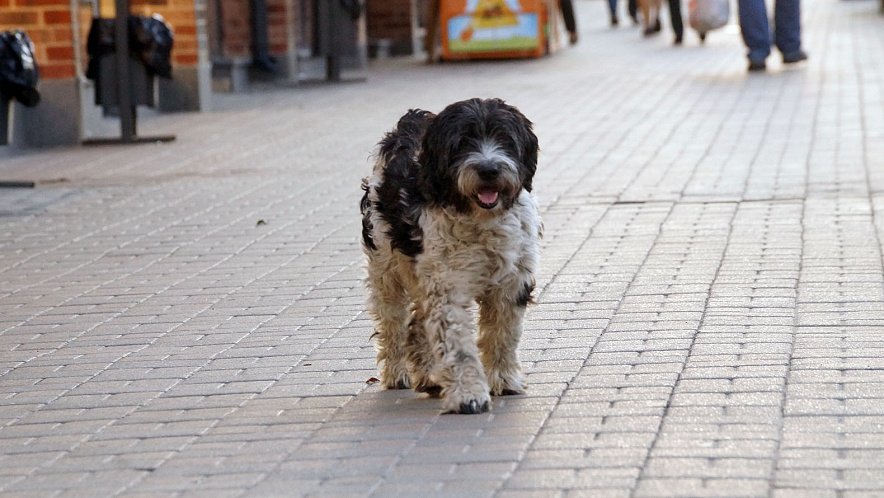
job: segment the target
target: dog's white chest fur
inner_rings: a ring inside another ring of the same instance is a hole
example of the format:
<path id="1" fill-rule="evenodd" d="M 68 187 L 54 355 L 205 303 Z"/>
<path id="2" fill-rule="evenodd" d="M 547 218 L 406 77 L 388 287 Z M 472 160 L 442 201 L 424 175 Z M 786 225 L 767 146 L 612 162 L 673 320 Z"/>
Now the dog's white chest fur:
<path id="1" fill-rule="evenodd" d="M 440 271 L 458 273 L 457 289 L 451 289 L 469 299 L 479 298 L 490 287 L 512 286 L 512 278 L 522 279 L 527 268 L 534 268 L 537 264 L 540 223 L 535 199 L 530 193 L 522 191 L 511 209 L 502 214 L 490 217 L 480 217 L 460 214 L 450 209 L 424 209 L 420 219 L 420 224 L 424 237 L 424 252 L 416 257 L 415 271 L 438 279 L 453 280 L 455 275 L 439 275 Z"/>

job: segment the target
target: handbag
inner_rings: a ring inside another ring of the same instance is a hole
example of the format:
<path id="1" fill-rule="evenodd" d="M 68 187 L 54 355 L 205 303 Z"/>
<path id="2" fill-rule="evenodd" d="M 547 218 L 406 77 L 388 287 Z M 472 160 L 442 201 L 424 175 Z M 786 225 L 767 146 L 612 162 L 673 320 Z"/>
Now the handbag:
<path id="1" fill-rule="evenodd" d="M 705 40 L 705 34 L 710 31 L 720 28 L 727 24 L 729 17 L 730 9 L 729 0 L 690 0 L 688 6 L 689 25 L 699 33 L 701 40 Z"/>

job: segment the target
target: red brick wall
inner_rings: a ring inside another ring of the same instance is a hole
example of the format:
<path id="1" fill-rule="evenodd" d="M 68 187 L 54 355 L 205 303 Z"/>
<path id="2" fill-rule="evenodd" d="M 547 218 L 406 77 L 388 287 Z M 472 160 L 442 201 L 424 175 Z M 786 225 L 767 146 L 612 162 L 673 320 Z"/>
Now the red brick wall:
<path id="1" fill-rule="evenodd" d="M 411 0 L 369 0 L 366 4 L 366 11 L 367 33 L 370 41 L 381 39 L 389 39 L 393 41 L 394 52 L 400 53 L 410 51 L 412 42 L 411 23 Z"/>
<path id="2" fill-rule="evenodd" d="M 221 9 L 221 18 L 224 40 L 222 55 L 230 57 L 249 57 L 252 52 L 252 38 L 250 2 L 245 0 L 222 0 Z M 268 15 L 268 35 L 271 54 L 277 55 L 286 53 L 288 45 L 287 9 L 285 0 L 266 0 Z"/>
<path id="3" fill-rule="evenodd" d="M 251 52 L 251 26 L 250 28 L 251 18 L 249 3 L 247 0 L 223 0 L 221 3 L 221 18 L 223 33 L 223 55 L 230 57 L 243 57 L 248 56 Z"/>
<path id="4" fill-rule="evenodd" d="M 270 52 L 277 55 L 287 53 L 288 44 L 286 2 L 283 0 L 267 0 L 268 20 L 268 35 Z"/>
<path id="5" fill-rule="evenodd" d="M 23 29 L 35 43 L 35 55 L 40 71 L 41 79 L 54 79 L 73 78 L 75 74 L 73 40 L 69 0 L 0 0 L 0 31 L 15 29 Z"/>

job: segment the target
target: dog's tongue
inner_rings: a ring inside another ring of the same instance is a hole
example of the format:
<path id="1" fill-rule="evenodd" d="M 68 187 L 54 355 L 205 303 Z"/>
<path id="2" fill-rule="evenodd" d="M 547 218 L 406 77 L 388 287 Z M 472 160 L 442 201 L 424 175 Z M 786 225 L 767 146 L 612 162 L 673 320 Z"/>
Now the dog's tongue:
<path id="1" fill-rule="evenodd" d="M 479 201 L 487 205 L 493 204 L 497 200 L 498 196 L 498 192 L 494 190 L 481 190 L 478 194 Z"/>

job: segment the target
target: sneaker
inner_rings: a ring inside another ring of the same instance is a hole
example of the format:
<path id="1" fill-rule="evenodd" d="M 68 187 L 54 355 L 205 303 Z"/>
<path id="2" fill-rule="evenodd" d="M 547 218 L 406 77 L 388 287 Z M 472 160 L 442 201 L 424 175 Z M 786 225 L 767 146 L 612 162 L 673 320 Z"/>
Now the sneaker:
<path id="1" fill-rule="evenodd" d="M 800 49 L 794 52 L 787 54 L 783 54 L 783 64 L 791 64 L 807 60 L 808 56 L 803 50 Z"/>
<path id="2" fill-rule="evenodd" d="M 760 72 L 766 70 L 766 64 L 764 60 L 749 60 L 748 71 L 753 72 Z"/>

